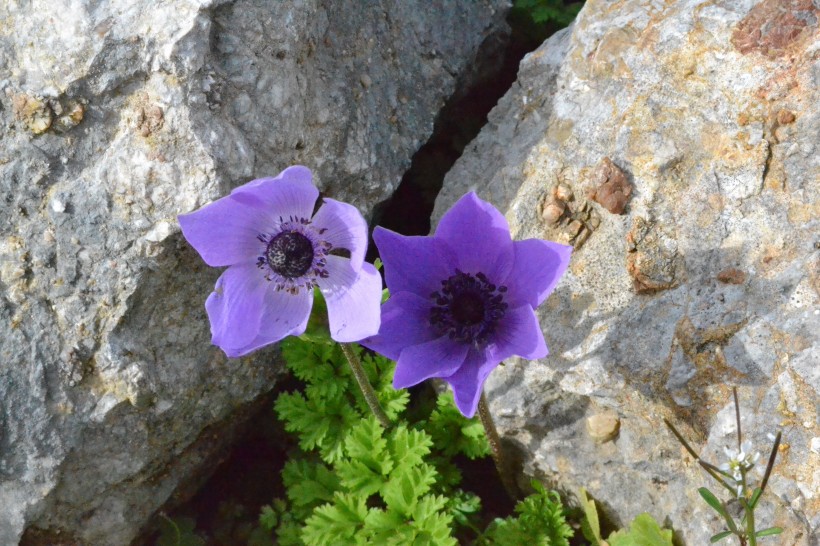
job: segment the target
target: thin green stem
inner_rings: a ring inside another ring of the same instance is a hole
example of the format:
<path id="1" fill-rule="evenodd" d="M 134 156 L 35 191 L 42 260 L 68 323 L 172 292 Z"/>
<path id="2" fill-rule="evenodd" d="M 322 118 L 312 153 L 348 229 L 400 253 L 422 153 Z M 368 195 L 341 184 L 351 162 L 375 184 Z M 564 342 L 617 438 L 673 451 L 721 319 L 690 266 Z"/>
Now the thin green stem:
<path id="1" fill-rule="evenodd" d="M 346 343 L 339 343 L 343 353 L 349 364 L 354 377 L 358 384 L 365 400 L 370 409 L 382 426 L 386 429 L 390 428 L 391 422 L 381 407 L 376 394 L 365 372 L 352 344 Z"/>
<path id="2" fill-rule="evenodd" d="M 746 514 L 746 533 L 749 542 L 749 546 L 757 546 L 756 540 L 755 529 L 754 509 L 744 499 L 743 504 Z"/>
<path id="3" fill-rule="evenodd" d="M 491 415 L 489 409 L 485 395 L 482 389 L 482 391 L 478 406 L 478 413 L 486 434 L 491 450 L 492 457 L 501 480 L 504 487 L 511 499 L 516 500 L 520 497 L 518 488 L 513 478 L 512 471 L 502 449 L 500 438 Z"/>

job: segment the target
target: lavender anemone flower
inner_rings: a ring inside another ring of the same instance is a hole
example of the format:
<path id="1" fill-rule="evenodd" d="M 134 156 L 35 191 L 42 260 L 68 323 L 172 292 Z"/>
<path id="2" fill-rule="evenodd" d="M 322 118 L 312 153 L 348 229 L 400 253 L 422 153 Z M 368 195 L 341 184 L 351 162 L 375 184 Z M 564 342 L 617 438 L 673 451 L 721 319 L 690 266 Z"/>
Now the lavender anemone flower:
<path id="1" fill-rule="evenodd" d="M 376 228 L 374 238 L 384 264 L 386 282 L 391 295 L 382 308 L 382 322 L 378 335 L 362 340 L 363 345 L 397 361 L 393 383 L 395 388 L 406 388 L 430 378 L 442 378 L 452 386 L 458 408 L 467 417 L 474 416 L 486 377 L 504 359 L 514 355 L 529 359 L 546 357 L 548 350 L 534 309 L 550 294 L 568 265 L 571 247 L 543 240 L 533 239 L 513 242 L 504 215 L 471 192 L 460 199 L 442 218 L 433 237 L 403 236 L 382 228 Z"/>
<path id="2" fill-rule="evenodd" d="M 233 190 L 231 194 L 188 214 L 179 216 L 179 222 L 185 237 L 209 266 L 229 266 L 217 281 L 214 292 L 208 297 L 205 305 L 211 323 L 212 343 L 218 346 L 230 357 L 238 357 L 290 335 L 300 335 L 305 331 L 313 302 L 313 289 L 317 285 L 326 299 L 331 337 L 338 342 L 356 341 L 377 332 L 380 324 L 381 278 L 375 267 L 363 261 L 367 245 L 367 224 L 355 207 L 332 199 L 323 199 L 316 210 L 319 192 L 312 183 L 310 169 L 293 165 L 275 177 L 253 180 Z"/>

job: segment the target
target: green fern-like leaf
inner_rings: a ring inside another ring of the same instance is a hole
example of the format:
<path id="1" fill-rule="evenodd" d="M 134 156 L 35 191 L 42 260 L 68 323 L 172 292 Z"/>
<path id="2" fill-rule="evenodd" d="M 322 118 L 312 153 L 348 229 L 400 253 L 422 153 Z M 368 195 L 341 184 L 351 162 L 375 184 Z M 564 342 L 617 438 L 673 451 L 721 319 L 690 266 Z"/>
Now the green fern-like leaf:
<path id="1" fill-rule="evenodd" d="M 478 418 L 466 419 L 459 411 L 455 405 L 452 393 L 449 391 L 437 397 L 436 408 L 431 414 L 427 424 L 426 429 L 433 439 L 434 444 L 442 449 L 443 454 L 448 457 L 461 453 L 472 459 L 489 455 L 490 450 L 482 424 Z"/>
<path id="2" fill-rule="evenodd" d="M 286 393 L 279 396 L 274 406 L 279 418 L 284 421 L 286 430 L 297 434 L 300 448 L 307 452 L 317 447 L 326 463 L 333 463 L 342 456 L 344 434 L 349 427 L 361 419 L 360 414 L 353 409 L 344 395 L 323 399 L 307 399 L 300 393 Z"/>
<path id="3" fill-rule="evenodd" d="M 493 523 L 485 536 L 485 544 L 491 544 L 501 546 L 535 545 L 546 546 L 569 546 L 568 539 L 573 536 L 573 531 L 566 522 L 565 511 L 558 494 L 553 491 L 548 491 L 536 480 L 532 484 L 536 491 L 515 506 L 516 517 L 503 520 L 497 520 Z"/>
<path id="4" fill-rule="evenodd" d="M 391 456 L 396 463 L 397 467 L 407 468 L 421 464 L 426 456 L 430 453 L 430 449 L 432 445 L 432 440 L 427 434 L 422 431 L 416 430 L 410 430 L 405 426 L 397 426 L 392 432 L 390 436 L 389 447 Z"/>
<path id="5" fill-rule="evenodd" d="M 301 536 L 305 544 L 309 546 L 334 546 L 340 544 L 356 544 L 355 537 L 361 534 L 368 511 L 365 496 L 351 494 L 337 493 L 334 497 L 333 502 L 317 507 L 306 521 Z"/>
<path id="6" fill-rule="evenodd" d="M 393 468 L 393 461 L 387 450 L 387 441 L 383 436 L 384 430 L 374 417 L 370 416 L 360 422 L 352 428 L 345 438 L 345 459 L 338 462 L 335 466 L 336 471 L 340 478 L 343 486 L 351 492 L 368 496 L 374 494 L 383 486 L 387 476 Z"/>
<path id="7" fill-rule="evenodd" d="M 437 474 L 432 466 L 427 464 L 422 464 L 408 469 L 402 468 L 391 474 L 390 479 L 382 489 L 382 496 L 388 508 L 404 515 L 410 516 L 415 509 L 419 498 L 426 494 L 436 479 Z"/>
<path id="8" fill-rule="evenodd" d="M 409 400 L 409 394 L 407 390 L 396 390 L 392 385 L 392 379 L 395 366 L 394 362 L 379 355 L 362 352 L 360 356 L 363 368 L 368 376 L 379 400 L 381 406 L 390 420 L 395 421 L 405 409 Z M 359 396 L 361 411 L 366 415 L 370 413 L 363 398 Z"/>
<path id="9" fill-rule="evenodd" d="M 456 546 L 456 540 L 452 538 L 450 527 L 452 520 L 452 516 L 444 511 L 447 501 L 446 497 L 440 496 L 426 495 L 418 500 L 412 514 L 412 519 L 411 527 L 416 531 L 412 544 L 423 544 L 447 546 Z"/>
<path id="10" fill-rule="evenodd" d="M 291 509 L 295 517 L 301 520 L 306 518 L 316 507 L 332 500 L 335 494 L 340 488 L 340 482 L 337 475 L 321 463 L 311 462 L 304 459 L 292 459 L 285 464 L 282 473 L 283 482 L 286 488 L 288 498 L 292 504 Z"/>
<path id="11" fill-rule="evenodd" d="M 266 505 L 262 507 L 259 518 L 259 522 L 261 527 L 267 531 L 271 531 L 276 528 L 279 523 L 279 519 L 278 515 L 271 505 Z"/>

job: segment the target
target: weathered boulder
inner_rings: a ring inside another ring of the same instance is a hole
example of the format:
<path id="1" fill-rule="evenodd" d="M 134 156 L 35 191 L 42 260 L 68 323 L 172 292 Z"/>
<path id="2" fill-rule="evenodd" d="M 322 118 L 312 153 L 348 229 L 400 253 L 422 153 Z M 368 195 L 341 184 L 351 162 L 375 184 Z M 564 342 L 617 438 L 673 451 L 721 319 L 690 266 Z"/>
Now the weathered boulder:
<path id="1" fill-rule="evenodd" d="M 724 446 L 736 445 L 731 386 L 738 386 L 744 436 L 762 453 L 764 467 L 771 443 L 766 434 L 782 430 L 783 442 L 757 526 L 782 525 L 786 532 L 772 544 L 817 545 L 820 520 L 820 308 L 817 303 L 820 289 L 820 75 L 819 4 L 810 0 L 710 1 L 588 0 L 573 27 L 556 35 L 522 61 L 517 82 L 491 113 L 489 123 L 446 177 L 434 214 L 436 219 L 470 188 L 505 211 L 516 238 L 538 237 L 573 243 L 575 249 L 569 272 L 539 313 L 551 355 L 539 362 L 511 361 L 490 376 L 487 392 L 500 429 L 522 458 L 524 473 L 544 478 L 572 492 L 586 486 L 616 524 L 625 524 L 643 510 L 672 526 L 686 544 L 703 545 L 722 524 L 696 492 L 701 485 L 719 489 L 689 458 L 663 424 L 663 417 L 674 423 L 708 461 L 722 462 Z"/>
<path id="2" fill-rule="evenodd" d="M 411 2 L 214 0 L 6 1 L 0 12 L 0 270 L 0 545 L 16 545 L 27 528 L 30 544 L 50 535 L 84 544 L 127 544 L 180 484 L 230 437 L 238 412 L 271 387 L 279 369 L 273 352 L 230 362 L 211 344 L 203 304 L 219 272 L 207 268 L 182 239 L 175 219 L 256 176 L 273 175 L 292 163 L 313 167 L 317 183 L 327 195 L 357 204 L 366 214 L 393 192 L 418 145 L 429 137 L 437 113 L 486 40 L 495 44 L 506 32 L 506 0 Z"/>

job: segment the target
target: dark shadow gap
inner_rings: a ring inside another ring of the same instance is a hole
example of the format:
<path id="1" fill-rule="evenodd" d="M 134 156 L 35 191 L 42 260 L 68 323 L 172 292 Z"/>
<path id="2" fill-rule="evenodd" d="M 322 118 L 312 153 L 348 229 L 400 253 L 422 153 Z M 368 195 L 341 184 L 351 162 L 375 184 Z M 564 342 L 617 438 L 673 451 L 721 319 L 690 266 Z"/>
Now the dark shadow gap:
<path id="1" fill-rule="evenodd" d="M 516 79 L 519 65 L 524 56 L 542 44 L 544 40 L 562 27 L 557 25 L 534 25 L 527 15 L 512 9 L 507 20 L 512 30 L 506 46 L 500 47 L 497 36 L 487 37 L 477 56 L 481 65 L 472 71 L 481 75 L 470 88 L 457 91 L 445 104 L 436 119 L 432 136 L 413 156 L 411 165 L 392 197 L 375 208 L 371 227 L 378 225 L 404 235 L 427 235 L 430 231 L 430 221 L 436 199 L 442 187 L 444 177 L 460 157 L 468 144 L 476 137 L 487 122 L 488 114 L 512 86 Z M 376 257 L 378 251 L 371 244 L 368 256 L 369 262 Z"/>

